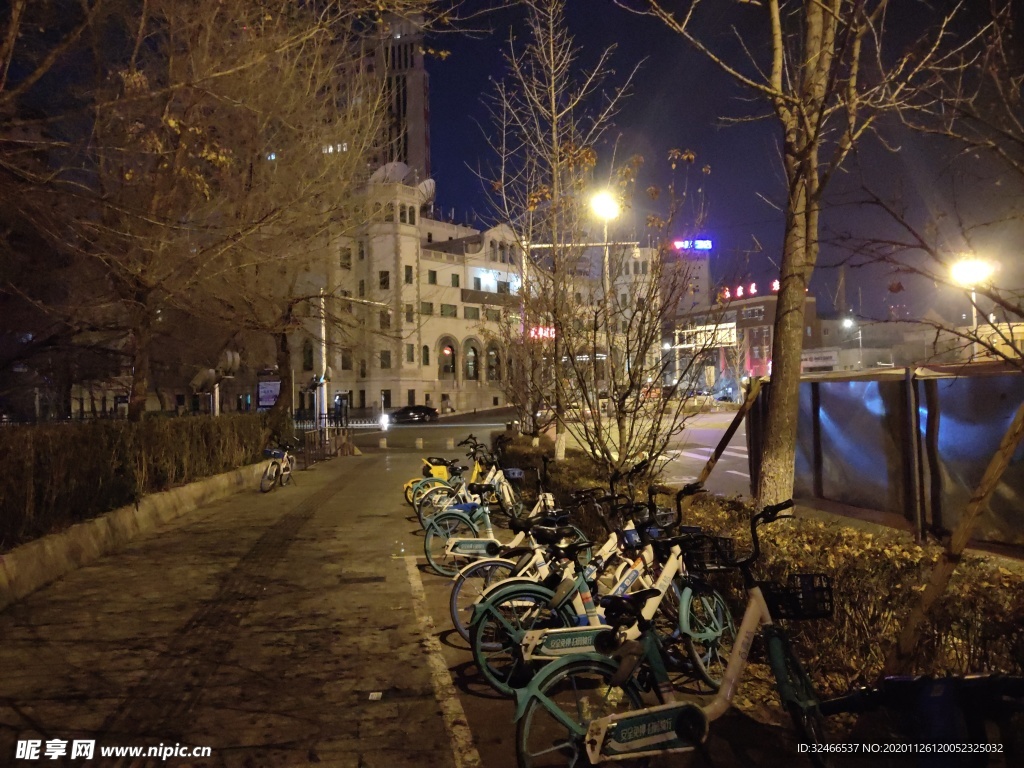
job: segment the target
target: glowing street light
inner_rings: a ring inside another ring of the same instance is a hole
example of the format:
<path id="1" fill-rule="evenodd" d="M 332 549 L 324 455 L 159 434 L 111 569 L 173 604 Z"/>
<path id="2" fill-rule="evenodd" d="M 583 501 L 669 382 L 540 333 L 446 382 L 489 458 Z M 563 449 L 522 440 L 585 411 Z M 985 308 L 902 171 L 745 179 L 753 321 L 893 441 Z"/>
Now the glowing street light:
<path id="1" fill-rule="evenodd" d="M 608 191 L 602 191 L 593 195 L 591 199 L 591 207 L 595 216 L 603 221 L 607 225 L 608 222 L 617 218 L 620 213 L 620 206 L 614 195 Z"/>
<path id="2" fill-rule="evenodd" d="M 965 289 L 969 289 L 971 302 L 973 334 L 971 356 L 972 361 L 977 355 L 978 318 L 976 298 L 976 288 L 987 283 L 995 272 L 995 265 L 991 262 L 975 257 L 965 257 L 952 264 L 950 271 L 950 276 L 953 282 Z"/>
<path id="3" fill-rule="evenodd" d="M 859 352 L 858 357 L 858 369 L 862 368 L 863 348 L 862 329 L 858 328 L 857 332 L 858 348 Z M 856 322 L 850 316 L 843 319 L 842 324 L 843 328 L 849 331 L 855 327 L 856 327 Z"/>
<path id="4" fill-rule="evenodd" d="M 603 289 L 606 314 L 610 311 L 609 245 L 608 240 L 608 223 L 618 217 L 620 210 L 619 202 L 610 191 L 602 191 L 593 195 L 591 199 L 591 208 L 595 216 L 601 220 L 603 224 Z"/>

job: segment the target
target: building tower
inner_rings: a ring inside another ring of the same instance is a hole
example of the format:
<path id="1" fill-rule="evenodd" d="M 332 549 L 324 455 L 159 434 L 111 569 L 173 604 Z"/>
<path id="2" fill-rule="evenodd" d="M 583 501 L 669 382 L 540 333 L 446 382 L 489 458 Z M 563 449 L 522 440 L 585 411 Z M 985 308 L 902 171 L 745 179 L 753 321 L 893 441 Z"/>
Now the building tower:
<path id="1" fill-rule="evenodd" d="M 414 172 L 417 182 L 430 178 L 429 104 L 429 78 L 424 66 L 423 47 L 424 37 L 420 20 L 391 17 L 388 22 L 377 69 L 385 79 L 386 96 L 390 106 L 390 123 L 387 130 L 386 160 L 403 162 Z"/>

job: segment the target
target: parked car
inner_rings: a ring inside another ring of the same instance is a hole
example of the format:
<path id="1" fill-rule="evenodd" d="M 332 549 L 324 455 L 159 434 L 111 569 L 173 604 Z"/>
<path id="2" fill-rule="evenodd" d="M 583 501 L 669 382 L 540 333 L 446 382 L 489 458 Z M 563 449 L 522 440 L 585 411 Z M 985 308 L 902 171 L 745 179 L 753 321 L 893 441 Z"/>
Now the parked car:
<path id="1" fill-rule="evenodd" d="M 412 406 L 407 406 L 392 412 L 389 415 L 389 422 L 394 423 L 429 422 L 437 421 L 439 414 L 438 410 L 430 406 L 422 405 L 416 405 Z"/>

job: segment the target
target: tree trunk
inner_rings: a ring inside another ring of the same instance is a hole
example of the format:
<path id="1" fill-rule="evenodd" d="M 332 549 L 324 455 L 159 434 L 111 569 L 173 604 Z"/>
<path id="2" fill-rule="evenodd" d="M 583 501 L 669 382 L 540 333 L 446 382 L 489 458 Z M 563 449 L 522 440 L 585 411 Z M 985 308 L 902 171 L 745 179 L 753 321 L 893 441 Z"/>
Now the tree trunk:
<path id="1" fill-rule="evenodd" d="M 759 504 L 777 503 L 792 497 L 795 457 L 805 302 L 807 284 L 805 264 L 807 233 L 803 211 L 792 207 L 794 203 L 799 204 L 804 198 L 798 193 L 788 216 L 772 345 L 770 405 L 767 410 L 762 461 L 757 494 Z"/>
<path id="2" fill-rule="evenodd" d="M 132 381 L 128 409 L 128 418 L 132 421 L 140 421 L 146 409 L 150 377 L 150 358 L 152 335 L 148 319 L 144 319 L 133 333 L 134 343 Z"/>
<path id="3" fill-rule="evenodd" d="M 293 383 L 290 341 L 287 332 L 280 332 L 275 336 L 276 346 L 276 355 L 280 387 L 278 397 L 268 414 L 268 431 L 267 440 L 281 441 L 294 437 L 294 423 L 292 417 L 292 407 L 291 396 Z"/>

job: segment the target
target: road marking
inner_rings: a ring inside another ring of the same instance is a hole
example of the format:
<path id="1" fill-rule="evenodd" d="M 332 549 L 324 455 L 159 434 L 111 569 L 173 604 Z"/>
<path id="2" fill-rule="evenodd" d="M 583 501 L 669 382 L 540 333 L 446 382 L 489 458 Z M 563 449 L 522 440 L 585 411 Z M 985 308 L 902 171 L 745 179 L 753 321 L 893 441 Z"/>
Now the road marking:
<path id="1" fill-rule="evenodd" d="M 690 451 L 679 451 L 679 455 L 681 455 L 688 458 L 701 460 L 706 461 L 708 457 L 707 455 L 695 453 Z"/>
<path id="2" fill-rule="evenodd" d="M 749 478 L 749 473 L 735 470 L 728 469 L 724 472 L 737 475 L 744 477 Z"/>
<path id="3" fill-rule="evenodd" d="M 740 452 L 741 451 L 727 449 L 723 453 L 723 455 L 740 458 L 747 458 L 748 455 L 746 451 Z"/>
<path id="4" fill-rule="evenodd" d="M 426 597 L 415 556 L 406 556 L 407 573 L 413 597 L 413 607 L 426 648 L 436 700 L 441 708 L 446 729 L 451 740 L 456 768 L 482 768 L 482 762 L 474 743 L 465 712 L 461 705 L 444 658 L 440 643 L 435 634 L 435 626 L 427 608 Z"/>

